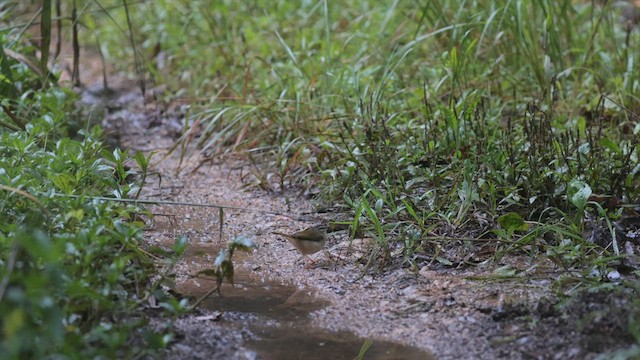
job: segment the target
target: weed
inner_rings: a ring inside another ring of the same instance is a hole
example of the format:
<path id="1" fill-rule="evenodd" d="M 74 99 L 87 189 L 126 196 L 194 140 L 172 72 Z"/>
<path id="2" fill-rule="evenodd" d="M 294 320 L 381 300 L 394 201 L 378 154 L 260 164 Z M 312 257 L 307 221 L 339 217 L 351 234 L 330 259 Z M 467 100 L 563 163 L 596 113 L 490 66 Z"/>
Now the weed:
<path id="1" fill-rule="evenodd" d="M 320 202 L 342 202 L 352 207 L 353 224 L 370 230 L 385 248 L 409 246 L 406 259 L 411 259 L 413 250 L 432 252 L 440 246 L 413 236 L 417 228 L 422 238 L 494 234 L 502 215 L 513 213 L 525 220 L 569 230 L 572 239 L 581 237 L 586 219 L 617 216 L 588 203 L 590 197 L 574 198 L 576 188 L 617 199 L 620 203 L 633 204 L 640 196 L 638 145 L 635 112 L 638 83 L 632 79 L 636 71 L 627 65 L 639 55 L 630 44 L 639 36 L 622 25 L 609 2 L 602 7 L 563 1 L 522 2 L 498 0 L 461 7 L 447 1 L 433 1 L 421 8 L 399 3 L 346 3 L 339 7 L 323 1 L 292 6 L 284 1 L 265 6 L 223 2 L 212 8 L 199 1 L 155 4 L 144 9 L 157 14 L 138 29 L 168 54 L 170 74 L 182 74 L 175 86 L 196 101 L 212 100 L 202 111 L 194 111 L 190 123 L 203 129 L 196 148 L 210 157 L 247 148 L 254 164 L 255 183 L 266 189 L 321 183 Z M 555 246 L 565 239 L 561 232 L 532 230 L 524 239 L 547 233 L 546 246 Z M 196 79 L 190 66 L 197 61 L 203 70 Z M 511 232 L 508 237 L 515 242 L 522 235 Z M 188 132 L 182 140 L 193 141 L 193 133 Z M 183 43 L 189 44 L 190 52 L 180 51 Z M 613 245 L 614 254 L 619 254 L 619 245 Z M 294 18 L 296 27 L 287 25 Z"/>
<path id="2" fill-rule="evenodd" d="M 368 264 L 378 259 L 381 267 L 391 261 L 412 266 L 468 264 L 468 256 L 489 245 L 493 249 L 474 262 L 497 260 L 510 253 L 526 253 L 534 259 L 544 255 L 573 276 L 572 286 L 594 286 L 586 271 L 615 267 L 625 257 L 615 225 L 621 218 L 638 216 L 634 209 L 640 199 L 638 101 L 638 31 L 624 24 L 614 2 L 540 1 L 536 2 L 495 0 L 479 2 L 428 1 L 421 7 L 409 2 L 323 1 L 295 3 L 284 1 L 248 3 L 232 1 L 210 2 L 199 0 L 144 3 L 126 13 L 142 45 L 137 50 L 124 48 L 119 43 L 133 37 L 99 26 L 106 20 L 84 13 L 107 53 L 123 58 L 145 54 L 150 72 L 159 81 L 169 82 L 176 99 L 193 105 L 181 149 L 200 152 L 208 158 L 246 150 L 254 164 L 255 184 L 269 190 L 309 184 L 320 187 L 318 202 L 347 205 L 351 217 L 352 235 L 363 230 L 377 239 Z M 587 227 L 604 228 L 606 236 L 586 236 Z M 110 11 L 110 22 L 127 21 L 123 12 Z M 19 124 L 6 119 L 2 124 L 20 128 Z"/>
<path id="3" fill-rule="evenodd" d="M 5 359 L 57 357 L 87 358 L 139 356 L 152 353 L 167 344 L 168 338 L 144 328 L 145 320 L 138 316 L 158 287 L 151 282 L 155 264 L 139 243 L 142 226 L 135 215 L 146 211 L 138 206 L 95 200 L 96 195 L 115 198 L 136 196 L 141 186 L 137 172 L 124 166 L 126 162 L 135 161 L 144 170 L 149 160 L 138 154 L 132 157 L 125 151 L 105 152 L 101 141 L 102 134 L 99 128 L 90 128 L 74 123 L 70 115 L 76 96 L 71 91 L 54 86 L 47 64 L 47 53 L 41 53 L 40 69 L 28 65 L 34 61 L 17 56 L 7 57 L 8 47 L 0 54 L 2 73 L 0 128 L 0 264 L 0 315 L 2 326 L 0 352 Z M 29 48 L 22 46 L 24 40 L 11 31 L 0 33 L 0 45 L 10 47 L 15 54 L 25 53 Z M 42 12 L 43 17 L 50 17 L 50 1 L 44 1 L 49 8 Z M 176 299 L 165 299 L 164 305 L 175 303 Z M 178 303 L 174 308 L 177 312 L 186 307 Z M 50 22 L 42 21 L 42 27 L 50 27 Z M 42 32 L 48 38 L 49 29 Z"/>

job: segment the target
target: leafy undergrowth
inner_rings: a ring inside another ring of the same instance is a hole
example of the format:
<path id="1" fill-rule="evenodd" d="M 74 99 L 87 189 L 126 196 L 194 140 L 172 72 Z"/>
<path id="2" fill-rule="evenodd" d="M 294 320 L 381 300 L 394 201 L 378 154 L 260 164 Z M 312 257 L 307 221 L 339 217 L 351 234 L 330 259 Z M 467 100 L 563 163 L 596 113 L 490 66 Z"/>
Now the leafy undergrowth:
<path id="1" fill-rule="evenodd" d="M 147 37 L 141 48 L 162 49 L 163 66 L 156 58 L 152 73 L 164 80 L 162 73 L 181 76 L 174 85 L 186 99 L 212 102 L 195 115 L 183 142 L 197 141 L 197 150 L 213 156 L 243 148 L 254 161 L 267 153 L 267 165 L 255 165 L 255 184 L 274 191 L 301 185 L 314 189 L 320 203 L 347 205 L 355 226 L 372 230 L 383 247 L 400 244 L 409 263 L 415 253 L 433 253 L 440 244 L 433 238 L 442 235 L 520 240 L 506 249 L 522 250 L 537 238 L 554 247 L 567 240 L 583 248 L 584 261 L 595 251 L 584 238 L 585 230 L 604 227 L 613 237 L 612 222 L 635 214 L 640 197 L 638 133 L 637 69 L 631 65 L 640 54 L 631 44 L 640 39 L 632 23 L 625 20 L 623 4 L 609 3 L 602 7 L 568 1 L 538 3 L 493 1 L 460 8 L 455 2 L 435 1 L 420 9 L 413 4 L 348 2 L 339 7 L 321 1 L 302 5 L 277 2 L 267 7 L 229 2 L 210 7 L 207 2 L 191 1 L 140 5 L 139 13 L 154 13 L 138 30 Z M 500 228 L 498 219 L 504 215 L 525 223 Z M 621 243 L 605 245 L 606 251 L 619 256 Z M 180 51 L 188 43 L 190 52 Z"/>
<path id="2" fill-rule="evenodd" d="M 150 352 L 164 342 L 159 334 L 145 333 L 148 342 L 140 348 L 128 348 L 131 336 L 144 323 L 131 316 L 141 309 L 151 290 L 148 284 L 154 265 L 138 244 L 142 224 L 133 220 L 140 209 L 111 202 L 91 200 L 91 196 L 128 197 L 136 188 L 117 178 L 124 179 L 131 175 L 129 171 L 117 171 L 129 157 L 118 153 L 119 160 L 112 166 L 99 157 L 102 146 L 98 140 L 99 133 L 82 134 L 82 140 L 56 139 L 45 120 L 33 118 L 25 132 L 3 132 L 0 136 L 0 185 L 2 192 L 0 230 L 0 247 L 2 259 L 0 295 L 3 338 L 0 347 L 3 358 L 40 358 L 57 355 L 88 358 L 102 355 Z"/>
<path id="3" fill-rule="evenodd" d="M 375 238 L 378 268 L 393 264 L 406 267 L 469 265 L 495 261 L 510 253 L 527 253 L 532 259 L 547 258 L 566 271 L 566 278 L 558 279 L 559 291 L 566 294 L 607 284 L 623 291 L 636 291 L 638 273 L 640 180 L 638 60 L 640 56 L 637 9 L 627 2 L 547 1 L 532 2 L 499 0 L 464 3 L 441 0 L 419 4 L 395 1 L 289 2 L 247 3 L 232 1 L 162 1 L 140 4 L 129 12 L 139 39 L 136 55 L 145 54 L 151 75 L 172 87 L 166 99 L 192 102 L 192 114 L 182 141 L 183 149 L 197 149 L 209 159 L 242 150 L 254 163 L 254 185 L 276 192 L 302 186 L 321 203 L 345 213 L 354 234 L 363 232 Z M 116 56 L 131 56 L 132 49 L 121 47 L 122 38 L 106 24 L 125 20 L 123 11 L 113 11 L 108 19 L 94 19 L 95 34 L 107 51 Z"/>
<path id="4" fill-rule="evenodd" d="M 140 154 L 131 155 L 118 149 L 111 151 L 103 148 L 101 130 L 82 123 L 73 110 L 77 95 L 52 83 L 55 74 L 38 71 L 36 58 L 30 56 L 35 49 L 27 45 L 21 27 L 9 27 L 0 34 L 2 79 L 0 87 L 2 111 L 0 115 L 0 332 L 0 358 L 5 359 L 76 358 L 129 358 L 152 354 L 170 341 L 170 336 L 147 330 L 141 311 L 149 307 L 151 298 L 170 313 L 180 313 L 186 305 L 163 295 L 150 277 L 156 272 L 153 260 L 139 245 L 143 223 L 139 219 L 145 210 L 132 204 L 95 199 L 99 196 L 120 200 L 138 195 L 142 181 L 137 171 L 129 168 L 135 163 L 144 174 L 148 160 Z M 9 13 L 2 8 L 3 22 Z"/>

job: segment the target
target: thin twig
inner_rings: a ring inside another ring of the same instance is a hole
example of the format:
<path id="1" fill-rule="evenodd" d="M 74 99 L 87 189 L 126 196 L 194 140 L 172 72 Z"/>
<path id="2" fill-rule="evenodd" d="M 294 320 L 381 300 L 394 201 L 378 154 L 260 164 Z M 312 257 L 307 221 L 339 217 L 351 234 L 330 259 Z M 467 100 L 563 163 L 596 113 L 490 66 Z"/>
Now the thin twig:
<path id="1" fill-rule="evenodd" d="M 25 191 L 15 188 L 0 184 L 0 190 L 5 190 L 13 193 L 17 193 L 25 197 L 33 202 L 40 207 L 40 209 L 44 212 L 47 217 L 51 217 L 49 212 L 46 208 L 36 197 Z"/>
<path id="2" fill-rule="evenodd" d="M 208 292 L 203 296 L 198 299 L 195 303 L 191 305 L 192 310 L 193 309 L 197 307 L 199 305 L 207 298 L 213 294 L 214 292 L 219 291 L 221 284 L 221 282 L 217 284 L 217 286 Z"/>
<path id="3" fill-rule="evenodd" d="M 12 272 L 17 257 L 18 249 L 17 241 L 14 240 L 12 246 L 7 263 L 6 267 L 5 274 L 0 285 L 0 303 L 2 300 L 9 282 L 10 276 Z"/>
<path id="4" fill-rule="evenodd" d="M 296 219 L 293 215 L 272 211 L 250 208 L 236 206 L 213 204 L 186 202 L 164 200 L 142 199 L 128 199 L 90 196 L 86 196 L 62 194 L 56 193 L 55 196 L 75 198 L 84 198 L 93 200 L 123 202 L 126 203 L 138 204 L 161 205 L 186 206 L 214 208 L 237 210 L 267 214 L 279 216 L 283 216 Z"/>

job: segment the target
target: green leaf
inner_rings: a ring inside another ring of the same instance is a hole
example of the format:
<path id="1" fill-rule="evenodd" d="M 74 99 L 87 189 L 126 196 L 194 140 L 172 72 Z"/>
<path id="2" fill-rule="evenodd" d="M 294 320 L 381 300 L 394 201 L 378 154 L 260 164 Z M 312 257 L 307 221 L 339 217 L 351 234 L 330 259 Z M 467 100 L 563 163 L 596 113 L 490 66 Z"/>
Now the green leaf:
<path id="1" fill-rule="evenodd" d="M 85 213 L 83 209 L 75 209 L 68 211 L 65 216 L 65 220 L 68 221 L 74 219 L 72 220 L 78 221 L 82 221 L 85 215 Z"/>
<path id="2" fill-rule="evenodd" d="M 68 194 L 72 194 L 75 187 L 75 177 L 68 173 L 53 173 L 51 172 L 46 175 L 53 183 L 56 188 L 60 189 L 63 193 Z"/>
<path id="3" fill-rule="evenodd" d="M 214 261 L 214 265 L 220 267 L 229 256 L 229 252 L 225 249 L 219 251 L 218 255 Z"/>
<path id="4" fill-rule="evenodd" d="M 517 213 L 513 212 L 509 212 L 500 216 L 498 219 L 498 224 L 510 234 L 512 234 L 517 231 L 524 231 L 528 230 L 529 226 L 521 216 Z"/>
<path id="5" fill-rule="evenodd" d="M 19 308 L 15 308 L 7 315 L 6 315 L 4 319 L 3 330 L 4 335 L 9 338 L 13 337 L 19 330 L 23 328 L 25 323 L 25 319 L 24 312 Z"/>
<path id="6" fill-rule="evenodd" d="M 517 274 L 517 270 L 515 269 L 509 265 L 505 265 L 494 270 L 495 275 L 510 277 L 510 276 L 514 276 Z"/>
<path id="7" fill-rule="evenodd" d="M 238 250 L 246 252 L 251 252 L 252 249 L 256 249 L 258 247 L 257 246 L 254 241 L 250 238 L 244 235 L 240 235 L 232 240 L 229 245 L 229 248 L 234 250 Z"/>
<path id="8" fill-rule="evenodd" d="M 454 264 L 449 260 L 443 257 L 437 256 L 436 259 L 438 262 L 444 265 L 450 266 Z"/>
<path id="9" fill-rule="evenodd" d="M 366 353 L 370 347 L 373 343 L 373 341 L 369 339 L 367 339 L 363 344 L 356 359 L 357 360 L 363 360 Z"/>
<path id="10" fill-rule="evenodd" d="M 603 138 L 599 140 L 599 144 L 620 155 L 622 154 L 622 152 L 618 144 L 611 140 L 607 138 Z"/>
<path id="11" fill-rule="evenodd" d="M 132 156 L 133 158 L 136 162 L 143 172 L 148 170 L 148 166 L 152 157 L 156 152 L 152 151 L 150 155 L 146 156 L 143 152 L 139 151 L 136 151 L 134 155 Z"/>
<path id="12" fill-rule="evenodd" d="M 177 255 L 181 255 L 184 251 L 188 242 L 188 237 L 184 235 L 179 235 L 176 239 L 173 245 L 173 250 Z"/>
<path id="13" fill-rule="evenodd" d="M 582 212 L 588 200 L 592 193 L 590 186 L 586 183 L 577 179 L 573 179 L 569 184 L 567 191 L 569 201 L 574 205 Z"/>
<path id="14" fill-rule="evenodd" d="M 381 212 L 384 206 L 384 202 L 382 198 L 378 198 L 375 203 L 374 207 L 377 212 Z"/>

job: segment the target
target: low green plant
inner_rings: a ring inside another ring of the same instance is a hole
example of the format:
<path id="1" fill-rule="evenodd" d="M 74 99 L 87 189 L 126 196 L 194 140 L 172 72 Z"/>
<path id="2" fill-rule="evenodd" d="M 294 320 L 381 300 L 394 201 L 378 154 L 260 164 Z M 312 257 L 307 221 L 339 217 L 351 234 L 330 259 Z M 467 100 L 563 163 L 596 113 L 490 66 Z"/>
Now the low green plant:
<path id="1" fill-rule="evenodd" d="M 153 355 L 158 349 L 167 345 L 169 338 L 144 326 L 147 320 L 140 314 L 158 289 L 150 277 L 156 272 L 152 259 L 140 243 L 142 226 L 139 215 L 146 212 L 137 205 L 100 200 L 95 197 L 127 198 L 137 196 L 141 185 L 140 174 L 128 166 L 135 163 L 144 170 L 149 160 L 140 154 L 129 155 L 127 151 L 106 151 L 103 146 L 101 129 L 81 125 L 71 116 L 77 96 L 69 90 L 55 86 L 48 76 L 43 78 L 27 65 L 28 60 L 5 57 L 1 52 L 2 90 L 0 121 L 0 355 L 4 359 L 43 358 L 97 358 Z M 9 30 L 0 34 L 0 45 L 17 53 L 27 53 L 22 40 Z M 163 303 L 172 303 L 176 300 L 168 298 Z M 174 309 L 186 308 L 183 303 Z"/>
<path id="2" fill-rule="evenodd" d="M 203 301 L 214 293 L 221 294 L 221 286 L 225 280 L 232 284 L 234 280 L 234 271 L 233 256 L 236 251 L 250 252 L 257 247 L 253 240 L 247 237 L 241 235 L 236 237 L 230 241 L 226 249 L 221 249 L 213 262 L 214 268 L 206 268 L 198 272 L 196 275 L 205 275 L 214 278 L 217 285 L 202 296 L 191 305 L 192 309 L 196 307 Z"/>
<path id="3" fill-rule="evenodd" d="M 41 147 L 39 139 L 48 135 L 37 120 L 30 122 L 27 132 L 3 132 L 0 136 L 0 182 L 2 186 L 0 206 L 0 246 L 3 266 L 0 272 L 0 310 L 3 332 L 0 350 L 5 358 L 42 357 L 55 354 L 92 357 L 107 353 L 121 354 L 152 351 L 140 343 L 132 348 L 130 333 L 137 331 L 142 321 L 132 311 L 141 308 L 150 291 L 147 283 L 155 267 L 139 243 L 142 225 L 134 215 L 144 211 L 136 206 L 91 200 L 96 195 L 131 196 L 137 191 L 137 185 L 126 181 L 132 171 L 123 169 L 122 164 L 130 159 L 126 154 L 111 166 L 99 156 L 102 149 L 97 130 L 81 134 L 85 138 L 80 141 L 63 138 Z"/>
<path id="4" fill-rule="evenodd" d="M 451 244 L 434 242 L 434 236 L 471 238 L 490 234 L 515 241 L 524 236 L 520 245 L 508 248 L 519 251 L 537 234 L 562 234 L 555 231 L 498 233 L 500 216 L 514 213 L 524 220 L 567 230 L 580 237 L 585 219 L 615 217 L 587 204 L 590 196 L 574 198 L 576 188 L 630 202 L 640 198 L 637 128 L 634 124 L 638 83 L 632 80 L 636 70 L 628 66 L 640 54 L 630 45 L 638 35 L 619 21 L 621 14 L 608 2 L 602 6 L 564 1 L 526 2 L 497 0 L 461 7 L 449 1 L 433 1 L 423 7 L 389 1 L 375 4 L 347 2 L 339 6 L 323 1 L 293 6 L 286 2 L 250 5 L 226 1 L 210 6 L 201 1 L 154 3 L 132 11 L 132 27 L 148 37 L 141 49 L 162 48 L 165 68 L 150 60 L 150 72 L 160 78 L 181 74 L 173 86 L 188 99 L 211 102 L 191 112 L 191 127 L 180 141 L 193 143 L 197 129 L 203 130 L 194 149 L 210 158 L 246 148 L 254 166 L 255 184 L 266 189 L 303 185 L 320 187 L 319 202 L 349 205 L 354 224 L 378 235 L 386 248 L 409 246 L 402 252 L 411 264 L 414 249 L 429 255 Z M 537 243 L 538 249 L 563 243 L 565 235 L 551 241 Z M 196 79 L 191 67 L 195 61 L 203 71 Z M 141 11 L 155 15 L 139 23 Z M 104 33 L 106 48 L 117 43 Z M 124 15 L 115 10 L 109 21 Z M 187 42 L 191 51 L 180 51 Z M 287 26 L 295 18 L 296 27 Z"/>

